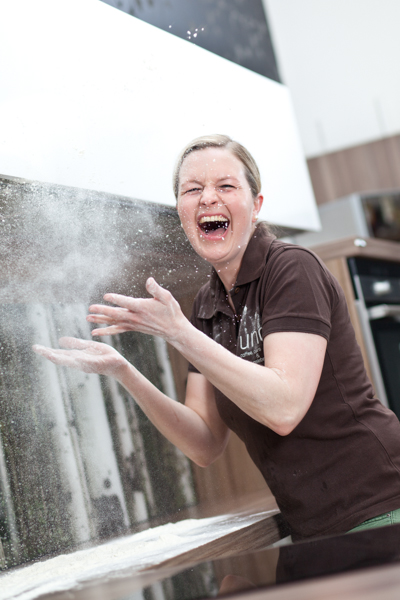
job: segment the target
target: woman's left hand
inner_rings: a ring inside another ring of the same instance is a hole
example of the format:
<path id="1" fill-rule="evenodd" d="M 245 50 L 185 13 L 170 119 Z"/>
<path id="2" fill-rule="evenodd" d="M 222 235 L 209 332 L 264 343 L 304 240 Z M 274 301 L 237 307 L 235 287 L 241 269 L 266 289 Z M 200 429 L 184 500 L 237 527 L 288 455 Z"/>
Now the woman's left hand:
<path id="1" fill-rule="evenodd" d="M 55 364 L 77 369 L 87 373 L 91 373 L 111 376 L 117 378 L 124 372 L 129 364 L 127 360 L 121 356 L 119 352 L 108 344 L 69 337 L 64 337 L 59 339 L 60 349 L 54 349 L 35 344 L 32 349 L 38 354 L 46 358 Z"/>
<path id="2" fill-rule="evenodd" d="M 159 286 L 153 278 L 149 278 L 146 283 L 146 289 L 154 298 L 138 299 L 118 294 L 109 293 L 104 296 L 104 300 L 118 306 L 114 307 L 103 305 L 92 305 L 89 309 L 91 314 L 87 316 L 87 321 L 94 323 L 105 325 L 105 327 L 92 330 L 92 336 L 114 335 L 128 331 L 136 331 L 161 337 L 168 341 L 173 341 L 180 328 L 187 320 L 183 314 L 178 303 L 170 292 Z"/>

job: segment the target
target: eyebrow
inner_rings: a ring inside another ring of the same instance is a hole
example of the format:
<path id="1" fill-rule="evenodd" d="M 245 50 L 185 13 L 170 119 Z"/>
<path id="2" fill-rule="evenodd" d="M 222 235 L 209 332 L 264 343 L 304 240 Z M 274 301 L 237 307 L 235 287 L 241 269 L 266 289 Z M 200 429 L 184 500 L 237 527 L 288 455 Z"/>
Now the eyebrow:
<path id="1" fill-rule="evenodd" d="M 189 186 L 196 185 L 203 186 L 203 183 L 195 179 L 189 179 L 180 184 L 179 189 L 183 191 L 184 187 L 187 192 L 186 187 L 186 186 L 191 187 Z M 236 183 L 236 184 L 240 184 L 239 180 L 234 176 L 232 175 L 226 175 L 216 180 L 215 185 L 221 184 L 223 181 L 230 180 Z"/>
<path id="2" fill-rule="evenodd" d="M 182 185 L 188 185 L 197 184 L 202 185 L 200 181 L 193 179 L 189 179 L 191 180 L 187 180 L 182 183 Z"/>
<path id="3" fill-rule="evenodd" d="M 240 181 L 234 176 L 232 175 L 228 175 L 218 179 L 217 182 L 220 182 L 228 179 L 231 180 L 238 182 Z"/>
<path id="4" fill-rule="evenodd" d="M 202 186 L 202 184 L 196 180 L 189 180 L 191 181 L 186 181 L 180 184 L 179 185 L 179 193 L 182 193 L 188 191 L 189 188 L 193 186 Z"/>
<path id="5" fill-rule="evenodd" d="M 226 175 L 216 180 L 216 184 L 217 183 L 227 180 L 227 179 L 239 182 L 239 181 L 235 176 L 231 175 Z M 194 184 L 203 185 L 203 183 L 195 179 L 191 179 L 183 182 L 181 185 L 190 185 Z"/>

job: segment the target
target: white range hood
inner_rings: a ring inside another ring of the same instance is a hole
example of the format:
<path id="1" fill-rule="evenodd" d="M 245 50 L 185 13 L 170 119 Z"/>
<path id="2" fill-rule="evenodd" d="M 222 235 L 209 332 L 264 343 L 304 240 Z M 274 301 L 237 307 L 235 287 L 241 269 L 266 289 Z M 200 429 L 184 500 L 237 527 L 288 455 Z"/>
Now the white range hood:
<path id="1" fill-rule="evenodd" d="M 226 133 L 246 145 L 254 155 L 261 169 L 265 202 L 261 217 L 273 223 L 292 228 L 312 230 L 319 229 L 319 219 L 289 95 L 287 88 L 115 9 L 97 0 L 21 0 L 11 2 L 1 1 L 0 6 L 0 174 L 89 189 L 170 205 L 175 204 L 170 180 L 177 153 L 190 139 L 206 133 Z"/>

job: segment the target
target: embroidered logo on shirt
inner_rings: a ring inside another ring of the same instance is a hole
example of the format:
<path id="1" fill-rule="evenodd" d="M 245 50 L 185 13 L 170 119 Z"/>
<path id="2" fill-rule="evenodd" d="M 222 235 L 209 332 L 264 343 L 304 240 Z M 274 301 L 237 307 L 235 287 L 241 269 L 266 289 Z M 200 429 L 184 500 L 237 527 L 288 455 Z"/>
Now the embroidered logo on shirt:
<path id="1" fill-rule="evenodd" d="M 237 342 L 237 355 L 242 358 L 252 362 L 264 364 L 263 342 L 261 322 L 259 312 L 249 312 L 247 306 L 245 306 L 241 318 Z"/>

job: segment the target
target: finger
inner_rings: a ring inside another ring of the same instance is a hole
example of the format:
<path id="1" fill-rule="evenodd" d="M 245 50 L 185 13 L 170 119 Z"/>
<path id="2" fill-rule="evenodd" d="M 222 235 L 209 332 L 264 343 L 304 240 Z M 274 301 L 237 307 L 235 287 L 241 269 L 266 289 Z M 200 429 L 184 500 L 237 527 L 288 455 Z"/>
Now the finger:
<path id="1" fill-rule="evenodd" d="M 115 326 L 122 327 L 126 331 L 131 330 L 135 330 L 138 324 L 138 320 L 137 316 L 133 313 L 129 312 L 124 312 L 118 318 L 117 314 L 115 318 L 108 318 L 104 319 L 95 315 L 88 315 L 86 318 L 87 321 L 104 327 L 111 327 Z M 128 313 L 130 317 L 128 320 L 126 317 Z"/>
<path id="2" fill-rule="evenodd" d="M 52 349 L 39 345 L 35 345 L 31 348 L 38 354 L 49 360 L 53 363 L 57 365 L 76 367 L 76 359 L 69 355 L 63 350 Z"/>
<path id="3" fill-rule="evenodd" d="M 116 319 L 109 317 L 107 317 L 104 315 L 91 314 L 86 316 L 86 320 L 89 322 L 103 324 L 114 324 Z"/>
<path id="4" fill-rule="evenodd" d="M 127 332 L 128 331 L 132 331 L 132 327 L 117 325 L 113 325 L 105 328 L 100 328 L 92 330 L 91 335 L 94 336 L 115 335 L 121 333 Z"/>
<path id="5" fill-rule="evenodd" d="M 52 352 L 52 349 L 38 344 L 36 344 L 32 346 L 32 350 L 36 353 L 40 355 L 45 357 Z"/>
<path id="6" fill-rule="evenodd" d="M 89 308 L 90 313 L 94 313 L 101 316 L 108 317 L 112 318 L 119 314 L 128 312 L 128 308 L 117 307 L 112 307 L 104 305 L 91 305 Z M 118 304 L 118 301 L 113 303 Z M 129 300 L 133 300 L 128 298 L 127 298 Z M 123 296 L 120 297 L 124 298 Z"/>
<path id="7" fill-rule="evenodd" d="M 59 340 L 59 344 L 62 348 L 83 350 L 90 348 L 95 348 L 100 344 L 91 340 L 87 340 L 71 337 L 61 337 Z"/>
<path id="8" fill-rule="evenodd" d="M 171 296 L 170 292 L 161 287 L 155 280 L 155 279 L 151 277 L 146 280 L 146 288 L 149 293 L 156 299 L 165 304 L 170 300 Z"/>
<path id="9" fill-rule="evenodd" d="M 130 311 L 134 312 L 138 310 L 138 306 L 144 301 L 142 299 L 138 299 L 126 296 L 119 294 L 109 293 L 105 294 L 103 298 L 108 302 L 115 304 L 120 307 Z M 112 310 L 117 310 L 113 307 L 106 307 Z M 111 314 L 107 311 L 104 311 L 104 314 Z"/>

